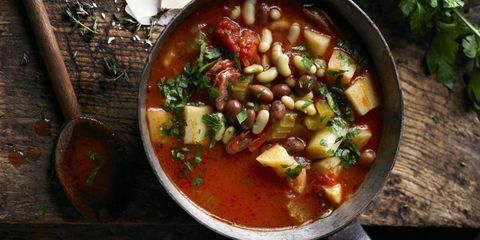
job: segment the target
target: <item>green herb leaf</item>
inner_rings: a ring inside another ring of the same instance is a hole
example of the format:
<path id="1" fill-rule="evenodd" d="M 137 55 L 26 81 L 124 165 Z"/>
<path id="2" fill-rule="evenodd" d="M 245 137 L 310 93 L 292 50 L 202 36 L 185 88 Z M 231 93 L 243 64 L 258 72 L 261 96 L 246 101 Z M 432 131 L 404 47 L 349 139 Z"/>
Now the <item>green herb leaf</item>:
<path id="1" fill-rule="evenodd" d="M 197 177 L 192 180 L 192 185 L 195 186 L 199 186 L 203 184 L 203 179 L 201 177 Z"/>
<path id="2" fill-rule="evenodd" d="M 214 137 L 218 132 L 222 130 L 225 126 L 226 119 L 225 118 L 222 113 L 216 113 L 208 115 L 208 114 L 203 115 L 202 119 L 203 123 L 205 123 L 209 129 L 207 133 L 210 138 Z"/>
<path id="3" fill-rule="evenodd" d="M 241 125 L 246 119 L 247 121 L 248 116 L 247 111 L 248 110 L 244 109 L 236 115 L 236 118 L 238 122 Z"/>
<path id="4" fill-rule="evenodd" d="M 303 169 L 301 165 L 297 165 L 296 167 L 292 168 L 286 168 L 285 173 L 285 175 L 287 178 L 294 179 L 301 173 L 302 169 Z"/>
<path id="5" fill-rule="evenodd" d="M 432 117 L 432 121 L 436 124 L 439 124 L 441 120 L 439 116 L 437 115 L 436 115 Z"/>
<path id="6" fill-rule="evenodd" d="M 480 70 L 477 66 L 472 74 L 472 75 L 467 86 L 467 92 L 470 99 L 473 103 L 473 105 L 477 111 L 480 111 Z"/>
<path id="7" fill-rule="evenodd" d="M 341 116 L 341 113 L 335 101 L 330 93 L 326 94 L 326 99 L 329 106 L 332 110 L 337 116 Z"/>
<path id="8" fill-rule="evenodd" d="M 93 161 L 96 161 L 98 157 L 98 153 L 97 153 L 93 151 L 89 151 L 88 154 L 87 153 L 89 159 Z"/>
<path id="9" fill-rule="evenodd" d="M 43 207 L 40 209 L 34 214 L 35 218 L 40 218 L 45 216 L 48 212 L 48 208 L 47 207 Z"/>
<path id="10" fill-rule="evenodd" d="M 473 59 L 474 58 L 478 56 L 480 52 L 480 47 L 479 38 L 478 38 L 474 35 L 468 35 L 470 36 L 466 36 L 462 41 L 462 45 L 465 56 L 466 56 Z"/>

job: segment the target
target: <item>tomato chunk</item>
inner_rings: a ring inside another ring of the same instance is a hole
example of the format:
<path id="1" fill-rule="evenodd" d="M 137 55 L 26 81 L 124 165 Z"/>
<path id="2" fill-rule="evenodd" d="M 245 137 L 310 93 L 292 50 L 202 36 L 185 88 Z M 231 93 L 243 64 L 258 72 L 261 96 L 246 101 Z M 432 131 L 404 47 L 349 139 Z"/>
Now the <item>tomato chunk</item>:
<path id="1" fill-rule="evenodd" d="M 258 62 L 259 64 L 260 58 L 257 52 L 258 46 L 260 42 L 259 38 L 257 34 L 251 30 L 242 27 L 237 23 L 229 18 L 224 17 L 218 22 L 214 33 L 225 46 L 229 50 L 238 54 L 240 60 L 244 66 L 248 66 Z"/>

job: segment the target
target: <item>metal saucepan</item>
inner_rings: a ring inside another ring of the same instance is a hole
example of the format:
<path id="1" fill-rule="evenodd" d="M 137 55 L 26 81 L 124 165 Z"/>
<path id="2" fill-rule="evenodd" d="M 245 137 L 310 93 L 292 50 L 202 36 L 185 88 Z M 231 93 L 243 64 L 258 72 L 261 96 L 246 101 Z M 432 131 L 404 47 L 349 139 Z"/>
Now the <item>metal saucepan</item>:
<path id="1" fill-rule="evenodd" d="M 191 14 L 201 9 L 209 0 L 194 0 L 184 8 L 180 12 L 164 30 L 157 41 L 150 55 L 144 70 L 139 88 L 139 126 L 145 151 L 151 165 L 160 182 L 173 199 L 195 219 L 212 230 L 229 237 L 240 239 L 311 239 L 325 237 L 333 239 L 370 239 L 355 218 L 366 208 L 383 186 L 387 179 L 394 164 L 402 130 L 403 112 L 403 101 L 396 67 L 388 45 L 379 30 L 369 17 L 351 0 L 320 0 L 311 2 L 320 6 L 327 5 L 348 24 L 350 28 L 354 30 L 368 52 L 377 72 L 383 97 L 382 110 L 383 114 L 382 129 L 382 135 L 377 155 L 377 160 L 355 194 L 329 216 L 297 227 L 284 229 L 254 229 L 235 226 L 217 219 L 197 205 L 175 187 L 169 179 L 162 168 L 151 144 L 147 125 L 145 105 L 148 85 L 151 69 L 162 47 L 178 25 Z"/>

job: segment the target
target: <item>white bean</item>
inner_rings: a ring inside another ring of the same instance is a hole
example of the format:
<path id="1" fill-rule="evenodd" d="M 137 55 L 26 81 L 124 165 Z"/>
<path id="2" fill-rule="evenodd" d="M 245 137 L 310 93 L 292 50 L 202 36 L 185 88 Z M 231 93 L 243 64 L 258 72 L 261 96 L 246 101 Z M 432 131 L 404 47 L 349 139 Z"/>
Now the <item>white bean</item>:
<path id="1" fill-rule="evenodd" d="M 278 75 L 278 71 L 276 67 L 273 67 L 257 75 L 256 78 L 260 83 L 269 83 L 276 79 Z"/>
<path id="2" fill-rule="evenodd" d="M 256 0 L 245 0 L 242 10 L 242 16 L 244 21 L 247 26 L 253 25 L 255 21 L 255 8 Z"/>
<path id="3" fill-rule="evenodd" d="M 263 54 L 262 57 L 262 65 L 264 69 L 266 69 L 270 67 L 271 66 L 271 62 L 269 57 L 268 54 Z"/>
<path id="4" fill-rule="evenodd" d="M 279 58 L 283 53 L 283 50 L 281 44 L 279 42 L 275 42 L 273 45 L 272 50 L 272 55 L 271 59 L 274 65 L 275 64 L 276 64 Z"/>
<path id="5" fill-rule="evenodd" d="M 309 93 L 304 96 L 299 99 L 301 100 L 312 100 L 314 96 L 313 92 L 311 90 Z"/>
<path id="6" fill-rule="evenodd" d="M 264 69 L 262 65 L 256 64 L 254 64 L 244 68 L 244 73 L 247 74 L 257 74 L 263 72 Z"/>
<path id="7" fill-rule="evenodd" d="M 285 77 L 284 81 L 289 87 L 294 88 L 296 85 L 296 81 L 294 77 L 292 76 L 290 76 L 286 78 Z"/>
<path id="8" fill-rule="evenodd" d="M 272 31 L 281 31 L 288 30 L 290 26 L 290 22 L 284 19 L 280 19 L 280 20 L 275 21 L 270 24 L 269 27 Z"/>
<path id="9" fill-rule="evenodd" d="M 325 60 L 323 59 L 318 58 L 314 60 L 315 64 L 317 65 L 317 69 L 316 76 L 320 78 L 324 77 L 326 72 L 326 65 L 327 65 Z"/>
<path id="10" fill-rule="evenodd" d="M 284 96 L 281 98 L 281 102 L 285 105 L 287 109 L 291 110 L 295 109 L 295 103 L 293 99 L 289 96 Z"/>
<path id="11" fill-rule="evenodd" d="M 291 25 L 287 36 L 287 40 L 292 44 L 290 45 L 295 45 L 300 35 L 301 29 L 299 24 L 295 22 Z"/>
<path id="12" fill-rule="evenodd" d="M 303 57 L 296 55 L 293 60 L 294 65 L 300 72 L 314 74 L 317 72 L 317 68 L 312 63 L 312 66 L 307 70 L 305 65 L 304 62 Z"/>
<path id="13" fill-rule="evenodd" d="M 263 53 L 267 52 L 270 48 L 273 40 L 272 33 L 268 28 L 266 28 L 262 30 L 261 39 L 261 41 L 258 48 L 261 53 Z"/>
<path id="14" fill-rule="evenodd" d="M 231 126 L 227 128 L 224 133 L 222 140 L 223 143 L 226 144 L 235 136 L 235 128 L 232 126 Z"/>
<path id="15" fill-rule="evenodd" d="M 285 54 L 281 54 L 283 55 L 280 55 L 277 61 L 277 65 L 278 71 L 282 76 L 287 77 L 291 75 L 292 74 L 291 70 L 289 66 L 289 57 Z"/>
<path id="16" fill-rule="evenodd" d="M 316 115 L 317 112 L 315 107 L 313 103 L 311 101 L 299 100 L 295 102 L 295 109 L 304 113 L 308 115 L 312 116 Z"/>
<path id="17" fill-rule="evenodd" d="M 281 17 L 281 13 L 280 9 L 274 8 L 270 11 L 270 18 L 275 21 L 276 20 L 280 19 Z"/>
<path id="18" fill-rule="evenodd" d="M 256 118 L 255 122 L 252 128 L 252 132 L 256 135 L 261 133 L 265 128 L 269 120 L 270 115 L 268 111 L 266 110 L 260 110 Z"/>
<path id="19" fill-rule="evenodd" d="M 230 14 L 230 18 L 231 18 L 235 20 L 239 18 L 241 14 L 241 8 L 240 6 L 236 6 L 231 10 Z"/>

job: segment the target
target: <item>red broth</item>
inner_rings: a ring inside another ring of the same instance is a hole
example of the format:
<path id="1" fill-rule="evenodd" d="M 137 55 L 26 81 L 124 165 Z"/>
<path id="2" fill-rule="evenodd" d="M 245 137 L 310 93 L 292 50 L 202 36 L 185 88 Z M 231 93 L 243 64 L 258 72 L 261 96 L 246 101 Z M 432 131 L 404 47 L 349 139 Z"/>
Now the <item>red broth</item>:
<path id="1" fill-rule="evenodd" d="M 326 215 L 338 206 L 330 203 L 324 194 L 318 194 L 315 184 L 317 176 L 309 170 L 307 173 L 308 184 L 304 193 L 297 195 L 293 194 L 283 179 L 278 177 L 272 169 L 262 166 L 255 158 L 262 153 L 258 150 L 252 152 L 243 151 L 234 155 L 227 154 L 224 144 L 218 144 L 210 149 L 207 145 L 201 148 L 202 162 L 185 174 L 185 167 L 173 158 L 171 152 L 172 147 L 184 147 L 183 143 L 170 139 L 161 144 L 154 144 L 154 149 L 162 167 L 171 181 L 194 202 L 217 217 L 236 225 L 259 228 L 272 228 L 296 226 L 303 222 L 292 217 L 287 206 L 290 201 L 294 201 L 303 209 L 307 209 L 310 214 L 309 221 Z M 242 5 L 244 1 L 223 1 L 210 4 L 195 13 L 180 24 L 162 48 L 152 69 L 149 84 L 146 104 L 147 108 L 162 108 L 165 100 L 163 95 L 157 86 L 157 82 L 162 78 L 172 78 L 181 73 L 185 63 L 192 63 L 198 56 L 198 51 L 190 52 L 186 51 L 196 36 L 192 29 L 201 28 L 206 32 L 211 28 L 215 27 L 220 18 L 229 15 L 231 9 L 235 6 Z M 343 187 L 342 196 L 342 202 L 348 199 L 357 189 L 362 182 L 370 166 L 356 164 L 348 168 L 344 168 L 339 177 L 336 181 Z M 315 25 L 304 17 L 301 6 L 293 1 L 281 0 L 257 1 L 257 6 L 262 3 L 266 3 L 271 7 L 281 8 L 282 18 L 290 22 L 298 22 L 301 26 L 316 29 Z M 356 116 L 355 125 L 368 127 L 372 133 L 372 137 L 364 148 L 377 150 L 380 134 L 381 113 L 380 108 L 376 108 L 364 116 Z M 275 33 L 273 41 L 286 42 L 287 33 L 283 34 Z M 250 29 L 260 34 L 265 25 L 255 23 Z M 328 63 L 333 47 L 332 45 L 324 57 Z M 201 184 L 193 184 L 191 179 L 202 179 Z M 341 33 L 332 33 L 334 39 L 341 38 Z M 210 42 L 216 44 L 218 40 L 208 35 Z M 208 99 L 197 96 L 195 100 L 202 100 L 208 103 Z M 244 26 L 240 17 L 239 23 Z M 302 36 L 298 42 L 304 41 Z M 303 138 L 309 139 L 310 135 Z M 169 64 L 164 63 L 169 60 Z"/>

